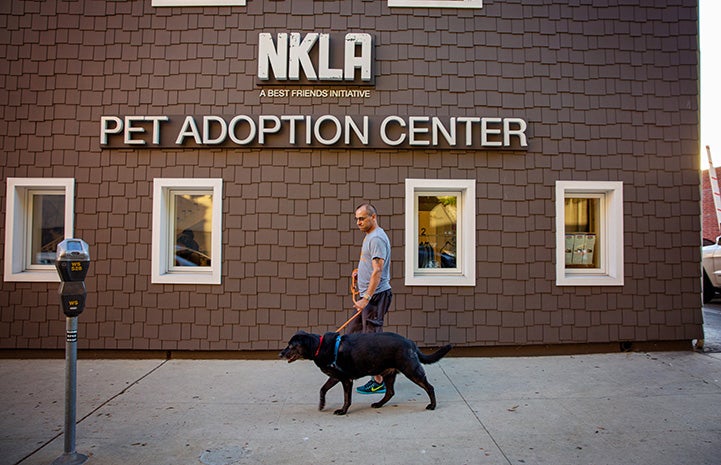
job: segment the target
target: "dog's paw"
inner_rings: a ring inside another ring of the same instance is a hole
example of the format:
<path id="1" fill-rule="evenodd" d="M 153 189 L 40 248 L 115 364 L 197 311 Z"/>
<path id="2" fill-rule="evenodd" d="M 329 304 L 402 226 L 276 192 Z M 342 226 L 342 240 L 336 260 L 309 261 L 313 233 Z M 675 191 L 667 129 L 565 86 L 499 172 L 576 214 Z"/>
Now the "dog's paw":
<path id="1" fill-rule="evenodd" d="M 370 407 L 375 408 L 380 408 L 385 404 L 381 402 L 377 402 L 370 405 L 372 406 Z"/>
<path id="2" fill-rule="evenodd" d="M 436 406 L 435 404 L 429 404 L 426 406 L 426 410 L 435 410 Z"/>
<path id="3" fill-rule="evenodd" d="M 348 410 L 342 409 L 338 409 L 334 411 L 335 416 L 336 415 L 345 415 L 347 411 Z"/>

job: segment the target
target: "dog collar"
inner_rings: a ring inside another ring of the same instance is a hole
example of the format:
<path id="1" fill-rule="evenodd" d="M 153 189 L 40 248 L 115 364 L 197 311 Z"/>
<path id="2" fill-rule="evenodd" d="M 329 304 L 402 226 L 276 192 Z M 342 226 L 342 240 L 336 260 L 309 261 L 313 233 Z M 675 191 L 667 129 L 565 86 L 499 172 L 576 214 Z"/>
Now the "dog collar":
<path id="1" fill-rule="evenodd" d="M 323 339 L 323 335 L 321 335 L 320 338 L 319 344 L 317 349 L 314 355 L 314 357 L 315 359 L 318 355 L 320 351 L 322 345 Z"/>

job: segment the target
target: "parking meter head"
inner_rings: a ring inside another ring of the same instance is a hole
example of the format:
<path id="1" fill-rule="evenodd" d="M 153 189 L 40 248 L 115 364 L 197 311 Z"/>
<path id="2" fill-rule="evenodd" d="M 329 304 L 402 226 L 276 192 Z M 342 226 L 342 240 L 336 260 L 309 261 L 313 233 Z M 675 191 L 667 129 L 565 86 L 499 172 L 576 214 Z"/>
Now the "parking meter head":
<path id="1" fill-rule="evenodd" d="M 90 259 L 89 248 L 86 242 L 79 239 L 72 238 L 64 240 L 58 244 L 56 251 L 56 256 L 55 265 L 60 277 L 63 282 L 75 282 L 84 281 L 89 269 Z"/>

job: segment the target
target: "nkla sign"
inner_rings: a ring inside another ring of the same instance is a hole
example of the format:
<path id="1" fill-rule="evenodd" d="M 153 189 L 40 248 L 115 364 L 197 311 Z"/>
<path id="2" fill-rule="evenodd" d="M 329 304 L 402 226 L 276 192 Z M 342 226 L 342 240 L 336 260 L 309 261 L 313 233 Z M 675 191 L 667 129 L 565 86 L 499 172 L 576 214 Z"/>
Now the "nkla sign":
<path id="1" fill-rule="evenodd" d="M 300 33 L 278 33 L 275 41 L 270 33 L 259 33 L 257 76 L 260 81 L 269 82 L 273 77 L 277 81 L 301 81 L 301 69 L 307 81 L 350 82 L 356 81 L 356 70 L 360 70 L 360 80 L 366 84 L 372 81 L 372 61 L 373 47 L 371 35 L 366 33 L 349 33 L 345 35 L 342 48 L 343 64 L 342 68 L 333 68 L 331 64 L 331 36 L 325 33 L 309 33 L 302 37 Z"/>

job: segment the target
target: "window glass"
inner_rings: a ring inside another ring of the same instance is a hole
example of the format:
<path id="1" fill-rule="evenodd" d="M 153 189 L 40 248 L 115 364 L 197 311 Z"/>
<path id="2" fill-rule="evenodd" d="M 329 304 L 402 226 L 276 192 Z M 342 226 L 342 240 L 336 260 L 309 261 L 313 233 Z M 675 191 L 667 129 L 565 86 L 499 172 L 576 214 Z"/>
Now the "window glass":
<path id="1" fill-rule="evenodd" d="M 582 198 L 572 197 L 565 199 L 565 263 L 567 268 L 600 268 L 600 247 L 603 242 L 599 236 L 600 232 L 600 198 Z"/>
<path id="2" fill-rule="evenodd" d="M 211 266 L 210 252 L 212 248 L 212 194 L 202 194 L 174 193 L 173 198 L 174 225 L 173 229 L 175 240 L 174 266 L 184 267 Z"/>
<path id="3" fill-rule="evenodd" d="M 458 219 L 457 214 L 458 196 L 452 194 L 443 196 L 431 195 L 418 195 L 418 261 L 417 265 L 418 269 L 441 268 L 451 268 L 455 270 L 458 266 L 456 256 L 457 234 Z"/>
<path id="4" fill-rule="evenodd" d="M 29 227 L 30 237 L 28 252 L 28 265 L 54 265 L 57 245 L 65 238 L 65 196 L 61 193 L 46 193 L 30 191 L 29 194 L 32 213 Z"/>

